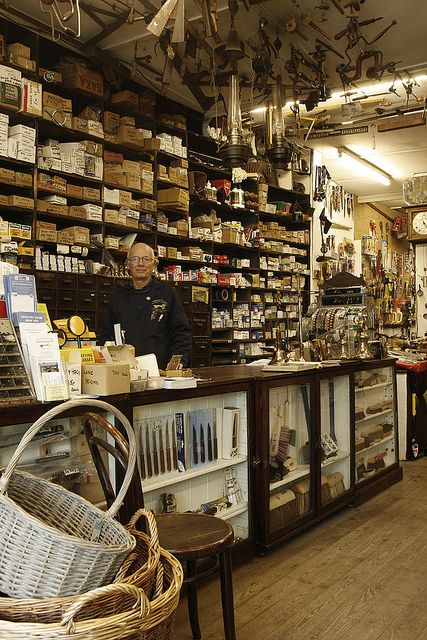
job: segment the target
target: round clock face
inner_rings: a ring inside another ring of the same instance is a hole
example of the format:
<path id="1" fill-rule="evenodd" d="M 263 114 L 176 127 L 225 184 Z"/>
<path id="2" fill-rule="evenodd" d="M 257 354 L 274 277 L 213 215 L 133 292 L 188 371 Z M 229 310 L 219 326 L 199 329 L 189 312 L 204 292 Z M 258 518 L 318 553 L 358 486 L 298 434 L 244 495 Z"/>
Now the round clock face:
<path id="1" fill-rule="evenodd" d="M 421 235 L 427 235 L 427 211 L 421 211 L 414 215 L 412 223 L 413 230 L 417 233 Z"/>

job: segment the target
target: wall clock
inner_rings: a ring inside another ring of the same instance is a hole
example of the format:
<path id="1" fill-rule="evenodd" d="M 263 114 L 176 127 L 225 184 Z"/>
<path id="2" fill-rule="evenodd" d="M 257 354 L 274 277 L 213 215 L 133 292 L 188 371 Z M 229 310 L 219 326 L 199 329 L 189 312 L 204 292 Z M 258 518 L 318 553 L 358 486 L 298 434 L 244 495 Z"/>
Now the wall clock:
<path id="1" fill-rule="evenodd" d="M 427 243 L 427 208 L 425 209 L 407 209 L 408 217 L 408 240 L 413 241 L 423 241 Z"/>

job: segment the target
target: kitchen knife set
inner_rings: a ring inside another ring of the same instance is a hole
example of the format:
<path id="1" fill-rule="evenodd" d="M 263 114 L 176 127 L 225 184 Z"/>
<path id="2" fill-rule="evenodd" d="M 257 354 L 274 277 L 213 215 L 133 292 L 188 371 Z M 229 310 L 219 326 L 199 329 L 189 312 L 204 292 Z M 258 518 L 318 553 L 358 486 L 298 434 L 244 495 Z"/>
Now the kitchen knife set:
<path id="1" fill-rule="evenodd" d="M 189 437 L 189 447 L 190 455 L 189 466 L 194 468 L 207 463 L 210 463 L 218 459 L 218 445 L 216 415 L 216 409 L 206 409 L 204 410 L 198 410 L 190 411 L 188 415 Z"/>
<path id="2" fill-rule="evenodd" d="M 181 472 L 188 468 L 214 462 L 218 459 L 218 447 L 216 409 L 208 409 L 188 412 L 187 426 L 185 424 L 184 413 L 177 413 L 166 416 L 142 420 L 135 423 L 138 436 L 138 462 L 141 478 L 147 479 L 169 473 Z"/>
<path id="3" fill-rule="evenodd" d="M 185 470 L 184 445 L 181 428 L 183 424 L 183 414 L 175 414 L 173 415 L 144 420 L 136 424 L 138 427 L 138 462 L 141 478 L 144 479 L 159 476 L 167 473 Z"/>

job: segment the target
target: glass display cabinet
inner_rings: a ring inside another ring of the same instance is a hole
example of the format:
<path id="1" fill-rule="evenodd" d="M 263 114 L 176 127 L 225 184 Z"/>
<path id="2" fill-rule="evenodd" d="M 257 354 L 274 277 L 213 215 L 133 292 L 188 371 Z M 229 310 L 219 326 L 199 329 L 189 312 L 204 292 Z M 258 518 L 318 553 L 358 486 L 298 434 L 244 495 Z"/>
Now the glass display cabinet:
<path id="1" fill-rule="evenodd" d="M 269 393 L 269 515 L 268 530 L 271 535 L 293 524 L 313 510 L 312 459 L 312 447 L 311 382 L 270 388 Z"/>
<path id="2" fill-rule="evenodd" d="M 344 496 L 352 489 L 351 438 L 351 411 L 350 374 L 323 378 L 319 382 L 319 401 L 320 407 L 319 411 L 320 433 L 320 466 L 321 470 L 320 483 L 320 505 L 321 509 L 327 509 Z"/>
<path id="3" fill-rule="evenodd" d="M 389 366 L 379 368 L 356 371 L 354 376 L 355 384 L 355 471 L 356 485 L 361 485 L 370 479 L 382 473 L 398 461 L 397 433 L 395 413 L 395 383 L 394 368 Z"/>

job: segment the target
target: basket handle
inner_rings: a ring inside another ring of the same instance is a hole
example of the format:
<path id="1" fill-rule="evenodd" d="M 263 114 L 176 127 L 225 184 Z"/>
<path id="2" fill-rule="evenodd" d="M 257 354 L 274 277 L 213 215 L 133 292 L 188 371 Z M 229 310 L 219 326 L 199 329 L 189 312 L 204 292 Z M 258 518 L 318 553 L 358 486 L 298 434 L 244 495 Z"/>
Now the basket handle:
<path id="1" fill-rule="evenodd" d="M 121 583 L 113 583 L 95 589 L 83 594 L 76 598 L 63 614 L 60 625 L 66 628 L 66 634 L 71 635 L 76 634 L 76 624 L 74 620 L 75 616 L 79 613 L 82 608 L 90 604 L 94 601 L 107 595 L 110 597 L 117 596 L 121 593 L 128 595 L 135 599 L 133 609 L 139 609 L 139 614 L 141 618 L 149 614 L 151 610 L 150 602 L 144 591 L 131 584 Z"/>
<path id="2" fill-rule="evenodd" d="M 160 547 L 158 531 L 155 517 L 152 511 L 141 508 L 134 515 L 125 527 L 126 530 L 136 538 L 140 532 L 140 531 L 135 530 L 135 526 L 139 519 L 143 516 L 145 517 L 148 523 L 148 527 L 149 539 L 148 548 L 158 561 L 160 557 Z M 127 577 L 128 572 L 136 558 L 135 557 L 135 553 L 133 551 L 127 558 L 116 575 L 115 580 L 119 582 Z"/>
<path id="3" fill-rule="evenodd" d="M 94 406 L 106 411 L 113 413 L 121 422 L 126 432 L 129 444 L 129 457 L 126 471 L 122 485 L 109 509 L 103 514 L 102 519 L 115 516 L 119 509 L 126 494 L 133 477 L 136 460 L 136 445 L 135 434 L 129 421 L 123 413 L 115 407 L 107 402 L 96 399 L 75 398 L 54 407 L 41 416 L 26 432 L 19 443 L 0 479 L 0 496 L 7 493 L 10 480 L 19 462 L 21 455 L 39 430 L 46 423 L 60 414 L 77 407 L 83 407 Z"/>

